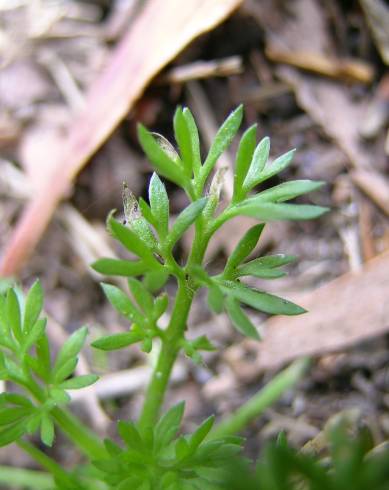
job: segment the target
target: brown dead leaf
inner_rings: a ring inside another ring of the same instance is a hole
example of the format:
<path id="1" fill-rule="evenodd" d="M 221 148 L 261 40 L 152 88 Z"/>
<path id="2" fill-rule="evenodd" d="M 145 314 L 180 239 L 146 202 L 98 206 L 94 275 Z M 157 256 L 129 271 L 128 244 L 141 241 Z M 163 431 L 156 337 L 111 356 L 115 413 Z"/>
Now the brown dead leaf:
<path id="1" fill-rule="evenodd" d="M 59 157 L 53 161 L 53 176 L 42 191 L 35 196 L 24 211 L 3 255 L 0 270 L 1 275 L 12 275 L 18 272 L 37 244 L 60 200 L 68 190 L 73 180 L 89 159 L 111 133 L 139 97 L 149 81 L 188 44 L 196 37 L 217 25 L 239 6 L 242 0 L 188 0 L 184 2 L 180 0 L 150 0 L 145 5 L 141 13 L 115 50 L 104 71 L 92 86 L 86 101 L 86 107 L 74 121 L 58 152 Z"/>
<path id="2" fill-rule="evenodd" d="M 256 360 L 250 361 L 252 371 L 275 368 L 297 357 L 309 355 L 318 355 L 341 350 L 370 337 L 381 335 L 389 331 L 389 304 L 388 300 L 389 288 L 389 251 L 368 262 L 359 273 L 348 273 L 312 292 L 301 295 L 294 299 L 307 309 L 309 313 L 295 317 L 273 317 L 265 323 L 265 336 L 262 342 L 245 341 L 245 346 L 250 348 L 251 356 L 256 352 Z"/>

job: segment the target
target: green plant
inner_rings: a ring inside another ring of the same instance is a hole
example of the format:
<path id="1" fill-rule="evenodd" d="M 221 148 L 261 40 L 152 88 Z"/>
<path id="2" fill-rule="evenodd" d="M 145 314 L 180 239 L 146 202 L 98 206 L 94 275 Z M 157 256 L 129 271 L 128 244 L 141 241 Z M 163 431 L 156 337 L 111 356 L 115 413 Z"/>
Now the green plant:
<path id="1" fill-rule="evenodd" d="M 230 471 L 223 486 L 229 490 L 284 490 L 387 490 L 389 486 L 389 467 L 388 463 L 389 453 L 388 447 L 372 447 L 373 438 L 367 427 L 363 427 L 355 435 L 355 426 L 351 426 L 342 418 L 331 427 L 325 437 L 329 456 L 322 457 L 314 453 L 299 451 L 289 445 L 281 433 L 277 442 L 271 443 L 266 446 L 256 466 L 255 470 L 242 460 L 236 459 L 231 463 Z M 246 482 L 242 488 L 242 481 Z"/>
<path id="2" fill-rule="evenodd" d="M 192 434 L 177 436 L 184 411 L 184 403 L 172 407 L 160 418 L 160 412 L 174 363 L 181 352 L 197 363 L 202 363 L 201 352 L 215 349 L 210 340 L 204 336 L 192 339 L 187 336 L 189 314 L 194 297 L 200 288 L 207 288 L 209 308 L 216 314 L 225 312 L 236 329 L 244 335 L 259 340 L 259 333 L 244 310 L 248 307 L 269 314 L 297 315 L 306 311 L 296 304 L 246 284 L 243 278 L 250 276 L 265 279 L 275 279 L 286 274 L 281 268 L 295 259 L 289 255 L 271 255 L 246 261 L 255 248 L 266 223 L 270 221 L 314 219 L 327 210 L 318 206 L 285 202 L 321 187 L 322 183 L 305 180 L 289 181 L 258 192 L 256 187 L 285 169 L 292 162 L 293 150 L 268 163 L 270 144 L 268 137 L 256 144 L 256 127 L 252 126 L 242 135 L 236 157 L 233 195 L 230 202 L 221 210 L 222 171 L 213 171 L 221 154 L 229 147 L 241 124 L 243 109 L 239 106 L 221 126 L 204 162 L 201 160 L 198 130 L 190 110 L 178 108 L 174 117 L 174 130 L 179 152 L 164 139 L 139 126 L 139 139 L 142 147 L 157 172 L 184 190 L 189 203 L 171 225 L 169 200 L 166 188 L 156 172 L 151 176 L 148 202 L 129 196 L 125 199 L 126 225 L 115 219 L 112 212 L 107 219 L 108 230 L 136 259 L 127 260 L 99 259 L 92 267 L 103 275 L 128 277 L 128 292 L 108 283 L 102 284 L 105 295 L 113 306 L 130 324 L 129 331 L 100 338 L 92 344 L 95 348 L 110 351 L 138 343 L 147 354 L 158 341 L 159 355 L 147 390 L 139 421 L 119 421 L 118 430 L 123 446 L 108 439 L 103 442 L 65 408 L 70 399 L 67 390 L 85 387 L 96 381 L 95 375 L 73 377 L 78 355 L 87 335 L 86 327 L 75 332 L 62 347 L 54 361 L 50 353 L 45 320 L 40 317 L 43 305 L 43 295 L 39 282 L 35 283 L 25 299 L 18 288 L 9 288 L 0 301 L 1 353 L 0 360 L 1 378 L 18 386 L 20 391 L 1 394 L 0 399 L 0 446 L 16 442 L 53 475 L 58 489 L 215 489 L 220 488 L 227 475 L 230 457 L 241 451 L 242 439 L 235 434 L 275 399 L 302 374 L 307 361 L 299 361 L 282 373 L 267 387 L 222 424 L 212 430 L 213 418 L 206 419 Z M 260 221 L 243 236 L 220 273 L 211 275 L 204 264 L 205 252 L 212 237 L 223 224 L 237 216 L 248 216 Z M 89 460 L 69 475 L 52 459 L 27 441 L 24 436 L 39 431 L 42 442 L 49 446 L 53 443 L 55 426 L 62 430 Z M 176 245 L 190 226 L 194 224 L 194 239 L 186 261 L 177 258 Z M 177 282 L 177 292 L 173 300 L 160 290 L 171 277 Z M 160 318 L 170 308 L 170 318 L 167 328 L 160 327 Z"/>

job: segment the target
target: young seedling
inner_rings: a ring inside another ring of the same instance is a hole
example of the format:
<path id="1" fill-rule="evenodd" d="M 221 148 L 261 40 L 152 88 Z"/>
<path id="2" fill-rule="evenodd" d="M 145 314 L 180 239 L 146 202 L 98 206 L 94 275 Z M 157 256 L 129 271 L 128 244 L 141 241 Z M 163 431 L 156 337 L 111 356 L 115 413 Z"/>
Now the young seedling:
<path id="1" fill-rule="evenodd" d="M 34 284 L 24 301 L 21 292 L 12 288 L 0 300 L 1 353 L 0 362 L 1 378 L 17 384 L 24 394 L 4 393 L 0 397 L 1 446 L 15 441 L 52 473 L 58 489 L 139 489 L 145 490 L 220 489 L 228 470 L 230 457 L 241 451 L 242 439 L 236 435 L 253 417 L 274 400 L 301 375 L 306 361 L 300 361 L 278 376 L 270 386 L 256 396 L 221 425 L 213 429 L 213 417 L 208 418 L 190 435 L 178 435 L 184 411 L 184 403 L 173 406 L 160 418 L 160 413 L 174 364 L 181 352 L 197 363 L 201 362 L 201 352 L 215 350 L 209 338 L 204 336 L 193 339 L 188 336 L 188 318 L 195 297 L 200 288 L 206 288 L 209 308 L 216 314 L 225 313 L 235 329 L 245 336 L 260 340 L 257 328 L 247 313 L 247 308 L 270 314 L 296 315 L 306 312 L 301 306 L 245 283 L 246 278 L 275 279 L 284 275 L 283 266 L 294 260 L 291 256 L 279 254 L 250 259 L 266 223 L 277 220 L 304 220 L 317 218 L 327 211 L 324 207 L 287 202 L 320 187 L 323 183 L 306 180 L 294 180 L 269 188 L 257 187 L 286 168 L 292 160 L 293 150 L 269 162 L 270 141 L 267 137 L 256 143 L 256 126 L 250 127 L 241 138 L 236 156 L 232 200 L 221 209 L 220 202 L 222 187 L 222 172 L 214 170 L 220 156 L 229 147 L 241 124 L 244 109 L 240 106 L 228 117 L 219 130 L 204 161 L 201 156 L 199 136 L 195 121 L 189 109 L 177 108 L 174 118 L 174 130 L 178 151 L 161 136 L 152 133 L 140 124 L 138 131 L 140 144 L 156 171 L 150 179 L 148 200 L 137 199 L 125 190 L 125 222 L 115 219 L 113 212 L 107 219 L 108 232 L 125 247 L 132 257 L 126 260 L 102 258 L 92 265 L 96 271 L 109 277 L 123 276 L 128 278 L 128 292 L 108 283 L 101 284 L 110 303 L 129 323 L 128 331 L 99 338 L 92 345 L 99 350 L 114 351 L 139 342 L 144 352 L 150 353 L 157 339 L 160 346 L 157 361 L 148 386 L 139 420 L 120 421 L 117 428 L 122 445 L 108 439 L 103 442 L 63 407 L 70 401 L 66 390 L 82 388 L 96 381 L 95 375 L 72 377 L 87 332 L 85 327 L 73 334 L 52 361 L 44 321 L 40 316 L 44 297 L 39 283 Z M 212 275 L 203 262 L 209 242 L 223 224 L 239 216 L 250 216 L 256 222 L 242 238 L 220 272 Z M 65 473 L 58 464 L 25 440 L 25 436 L 39 430 L 42 442 L 49 446 L 53 443 L 55 425 L 88 457 L 88 462 L 71 474 Z M 175 219 L 171 219 L 169 197 L 161 177 L 174 183 L 186 193 L 188 204 Z M 191 226 L 195 229 L 190 252 L 185 260 L 177 256 L 176 246 Z M 167 280 L 176 282 L 177 288 L 175 298 L 169 298 L 164 289 Z M 167 327 L 163 329 L 160 319 L 168 311 L 170 316 Z"/>

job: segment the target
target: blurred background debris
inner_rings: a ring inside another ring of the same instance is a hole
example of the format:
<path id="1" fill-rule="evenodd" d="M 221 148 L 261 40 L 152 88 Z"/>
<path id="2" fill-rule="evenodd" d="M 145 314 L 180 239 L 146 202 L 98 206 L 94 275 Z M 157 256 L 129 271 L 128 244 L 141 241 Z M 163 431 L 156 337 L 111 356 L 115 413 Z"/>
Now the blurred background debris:
<path id="1" fill-rule="evenodd" d="M 260 344 L 236 336 L 225 318 L 212 316 L 200 291 L 190 321 L 195 334 L 207 333 L 221 349 L 208 355 L 200 368 L 183 358 L 177 368 L 168 402 L 186 398 L 189 424 L 208 415 L 232 410 L 269 380 L 281 365 L 302 354 L 315 356 L 309 375 L 249 429 L 249 450 L 254 453 L 266 439 L 284 429 L 295 444 L 302 444 L 319 433 L 328 417 L 340 410 L 357 406 L 372 423 L 378 443 L 389 436 L 389 315 L 387 299 L 389 291 L 389 192 L 388 169 L 389 145 L 389 6 L 382 0 L 328 0 L 142 0 L 0 0 L 0 269 L 2 276 L 15 275 L 27 286 L 39 276 L 45 288 L 54 347 L 60 345 L 65 334 L 86 323 L 94 337 L 126 327 L 103 299 L 96 276 L 88 266 L 96 257 L 122 255 L 104 232 L 106 214 L 113 208 L 121 210 L 122 181 L 126 181 L 134 195 L 145 195 L 151 170 L 136 141 L 136 123 L 140 121 L 171 140 L 171 120 L 177 104 L 190 106 L 199 124 L 204 154 L 222 120 L 239 102 L 245 105 L 244 129 L 256 121 L 260 137 L 271 136 L 271 158 L 297 147 L 296 159 L 283 178 L 322 179 L 328 184 L 311 196 L 315 203 L 331 207 L 331 212 L 315 222 L 270 224 L 266 229 L 257 254 L 286 252 L 300 257 L 287 277 L 258 286 L 299 301 L 310 313 L 293 319 L 254 317 L 265 338 Z M 80 370 L 101 373 L 103 382 L 74 401 L 75 409 L 83 412 L 101 432 L 113 418 L 131 417 L 138 412 L 148 368 L 143 353 L 135 348 L 111 356 L 88 350 Z M 207 261 L 210 270 L 217 271 L 251 221 L 242 219 L 230 222 L 212 241 Z M 224 197 L 231 194 L 235 146 L 221 158 Z M 170 183 L 172 211 L 176 214 L 184 203 L 182 194 Z M 0 463 L 29 464 L 21 455 L 0 451 Z M 64 449 L 56 449 L 64 462 L 73 459 Z M 180 254 L 186 255 L 191 237 L 183 241 Z"/>

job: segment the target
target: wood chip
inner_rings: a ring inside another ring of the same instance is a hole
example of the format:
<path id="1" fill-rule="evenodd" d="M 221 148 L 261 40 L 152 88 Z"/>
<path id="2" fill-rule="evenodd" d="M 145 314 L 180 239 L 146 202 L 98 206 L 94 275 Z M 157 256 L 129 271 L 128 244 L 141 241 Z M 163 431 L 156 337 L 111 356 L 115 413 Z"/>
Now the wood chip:
<path id="1" fill-rule="evenodd" d="M 364 193 L 370 197 L 385 213 L 389 217 L 389 184 L 388 179 L 381 174 L 370 170 L 358 169 L 350 173 L 352 179 Z"/>
<path id="2" fill-rule="evenodd" d="M 371 65 L 360 60 L 348 59 L 342 59 L 326 56 L 320 53 L 288 51 L 269 46 L 266 50 L 266 54 L 269 59 L 278 63 L 284 63 L 301 69 L 332 78 L 352 82 L 363 83 L 367 84 L 372 82 L 374 75 L 374 71 Z"/>
<path id="3" fill-rule="evenodd" d="M 360 3 L 363 9 L 370 27 L 372 31 L 375 42 L 383 60 L 389 66 L 389 7 L 383 0 L 360 0 Z"/>
<path id="4" fill-rule="evenodd" d="M 242 73 L 243 69 L 242 60 L 240 56 L 231 56 L 231 57 L 218 60 L 206 61 L 198 61 L 184 65 L 175 67 L 170 70 L 156 81 L 161 84 L 172 83 L 183 83 L 191 80 L 202 79 L 213 77 L 225 77 Z"/>

